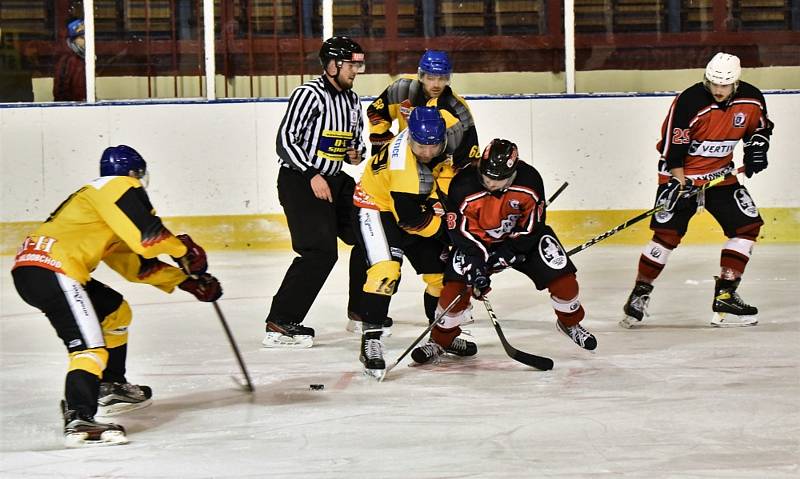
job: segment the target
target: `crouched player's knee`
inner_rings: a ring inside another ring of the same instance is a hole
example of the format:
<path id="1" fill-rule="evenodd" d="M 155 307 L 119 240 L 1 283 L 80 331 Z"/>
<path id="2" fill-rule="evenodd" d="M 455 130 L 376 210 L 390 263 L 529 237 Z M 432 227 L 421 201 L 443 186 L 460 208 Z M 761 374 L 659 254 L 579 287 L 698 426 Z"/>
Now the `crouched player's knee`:
<path id="1" fill-rule="evenodd" d="M 69 371 L 78 370 L 87 371 L 101 379 L 108 361 L 108 351 L 104 348 L 100 347 L 71 352 L 70 354 Z"/>
<path id="2" fill-rule="evenodd" d="M 127 344 L 128 332 L 128 328 L 132 319 L 132 312 L 127 301 L 123 300 L 118 308 L 103 318 L 101 325 L 105 342 L 108 348 L 115 348 Z"/>
<path id="3" fill-rule="evenodd" d="M 394 294 L 398 282 L 400 278 L 401 270 L 400 262 L 388 260 L 379 262 L 371 266 L 367 271 L 367 279 L 363 287 L 363 291 L 369 293 L 390 296 Z"/>

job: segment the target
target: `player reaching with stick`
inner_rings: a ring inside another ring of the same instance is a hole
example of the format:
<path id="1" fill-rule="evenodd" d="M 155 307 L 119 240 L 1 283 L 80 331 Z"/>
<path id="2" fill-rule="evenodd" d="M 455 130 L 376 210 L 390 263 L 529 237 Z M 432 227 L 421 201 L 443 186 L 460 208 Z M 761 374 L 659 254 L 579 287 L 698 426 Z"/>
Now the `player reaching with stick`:
<path id="1" fill-rule="evenodd" d="M 548 288 L 557 320 L 556 327 L 584 349 L 593 350 L 597 347 L 596 338 L 580 325 L 585 313 L 579 300 L 575 266 L 567 256 L 554 231 L 545 222 L 545 198 L 542 178 L 534 167 L 519 160 L 517 146 L 508 140 L 495 139 L 485 149 L 479 163 L 460 171 L 450 185 L 446 224 L 454 247 L 445 271 L 444 285 L 437 308 L 437 314 L 460 295 L 460 299 L 432 330 L 430 340 L 412 352 L 412 359 L 417 363 L 426 363 L 437 359 L 446 351 L 461 332 L 460 325 L 469 313 L 470 296 L 481 299 L 491 290 L 490 275 L 509 267 L 521 272 L 531 279 L 539 291 Z M 477 351 L 476 344 L 468 342 L 473 353 Z"/>
<path id="2" fill-rule="evenodd" d="M 98 413 L 109 415 L 128 411 L 150 405 L 152 394 L 151 387 L 131 384 L 125 379 L 128 330 L 132 317 L 131 309 L 120 293 L 90 276 L 102 261 L 129 281 L 149 284 L 170 293 L 177 287 L 192 294 L 200 301 L 213 302 L 221 296 L 222 290 L 218 280 L 206 272 L 207 264 L 205 252 L 187 235 L 174 236 L 156 215 L 145 190 L 148 178 L 145 161 L 137 151 L 125 144 L 105 149 L 100 160 L 100 176 L 72 194 L 37 228 L 25 239 L 16 256 L 12 274 L 15 286 L 22 299 L 45 314 L 66 347 L 70 358 L 65 387 L 65 399 L 61 402 L 64 421 L 65 444 L 70 447 L 122 444 L 127 442 L 124 427 L 114 424 L 97 422 L 93 417 Z M 170 255 L 177 263 L 188 265 L 191 278 L 180 269 L 158 260 L 158 255 Z"/>

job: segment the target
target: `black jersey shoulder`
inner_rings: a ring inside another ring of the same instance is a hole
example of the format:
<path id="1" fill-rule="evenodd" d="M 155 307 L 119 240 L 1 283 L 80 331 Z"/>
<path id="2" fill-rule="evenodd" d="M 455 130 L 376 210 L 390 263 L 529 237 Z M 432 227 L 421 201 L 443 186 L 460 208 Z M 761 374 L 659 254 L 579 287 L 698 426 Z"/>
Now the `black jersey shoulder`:
<path id="1" fill-rule="evenodd" d="M 513 184 L 534 189 L 538 194 L 543 195 L 544 191 L 543 179 L 537 169 L 531 165 L 523 161 L 519 161 L 517 167 L 517 173 L 515 178 Z"/>
<path id="2" fill-rule="evenodd" d="M 734 97 L 735 99 L 746 98 L 751 98 L 759 100 L 763 105 L 764 101 L 764 97 L 760 89 L 749 83 L 740 80 L 737 91 Z"/>

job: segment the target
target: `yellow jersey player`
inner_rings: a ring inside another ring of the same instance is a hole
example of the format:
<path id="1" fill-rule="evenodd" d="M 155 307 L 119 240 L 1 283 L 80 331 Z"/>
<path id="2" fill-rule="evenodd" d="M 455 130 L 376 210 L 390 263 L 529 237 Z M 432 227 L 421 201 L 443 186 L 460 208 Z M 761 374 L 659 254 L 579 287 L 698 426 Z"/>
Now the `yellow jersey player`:
<path id="1" fill-rule="evenodd" d="M 367 112 L 370 124 L 370 139 L 373 155 L 394 138 L 391 128 L 394 121 L 398 121 L 398 131 L 406 130 L 408 116 L 415 107 L 426 106 L 438 108 L 445 122 L 447 129 L 447 143 L 445 151 L 451 158 L 457 170 L 480 158 L 477 134 L 473 117 L 465 100 L 453 92 L 449 85 L 452 72 L 452 66 L 447 52 L 436 50 L 427 50 L 420 58 L 417 78 L 409 77 L 400 78 L 387 87 L 376 100 L 369 105 Z"/>
<path id="2" fill-rule="evenodd" d="M 447 192 L 439 182 L 440 177 L 453 177 L 453 167 L 446 153 L 446 129 L 444 119 L 436 108 L 422 106 L 414 109 L 409 116 L 409 126 L 369 160 L 354 195 L 354 202 L 358 209 L 359 239 L 365 250 L 368 267 L 362 303 L 364 321 L 360 355 L 366 374 L 379 378 L 385 373 L 385 362 L 383 357 L 382 328 L 388 313 L 391 298 L 400 279 L 402 258 L 407 257 L 417 273 L 421 275 L 427 286 L 424 293 L 425 316 L 432 322 L 442 287 L 444 263 L 441 257 L 446 244 L 446 230 L 440 218 L 444 213 L 440 200 Z M 461 343 L 452 344 L 453 354 Z"/>
<path id="3" fill-rule="evenodd" d="M 145 191 L 148 178 L 145 161 L 137 151 L 125 144 L 105 149 L 100 160 L 100 176 L 72 194 L 39 226 L 24 240 L 15 258 L 12 274 L 16 290 L 24 301 L 44 313 L 66 347 L 69 355 L 69 365 L 65 385 L 65 398 L 61 402 L 64 421 L 65 445 L 71 447 L 121 444 L 127 442 L 124 427 L 95 421 L 95 414 L 110 415 L 146 406 L 151 402 L 152 388 L 128 383 L 126 378 L 127 332 L 132 316 L 131 309 L 121 294 L 90 276 L 101 261 L 130 281 L 150 284 L 171 293 L 176 286 L 192 294 L 201 301 L 215 301 L 223 294 L 218 280 L 206 272 L 207 264 L 205 252 L 186 235 L 175 236 L 166 229 L 155 212 Z M 191 277 L 181 269 L 160 261 L 157 257 L 163 254 L 170 255 L 186 268 Z"/>

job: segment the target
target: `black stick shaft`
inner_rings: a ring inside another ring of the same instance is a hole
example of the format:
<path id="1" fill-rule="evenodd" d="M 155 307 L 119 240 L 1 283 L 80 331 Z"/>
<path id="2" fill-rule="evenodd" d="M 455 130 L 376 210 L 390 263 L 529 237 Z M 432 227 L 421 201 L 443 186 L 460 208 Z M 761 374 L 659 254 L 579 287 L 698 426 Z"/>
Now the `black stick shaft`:
<path id="1" fill-rule="evenodd" d="M 227 322 L 219 306 L 215 300 L 212 304 L 216 312 L 221 323 L 237 360 L 240 368 L 246 380 L 246 387 L 249 392 L 254 392 L 254 387 L 250 378 L 249 374 L 239 350 L 238 346 L 234 338 Z"/>

